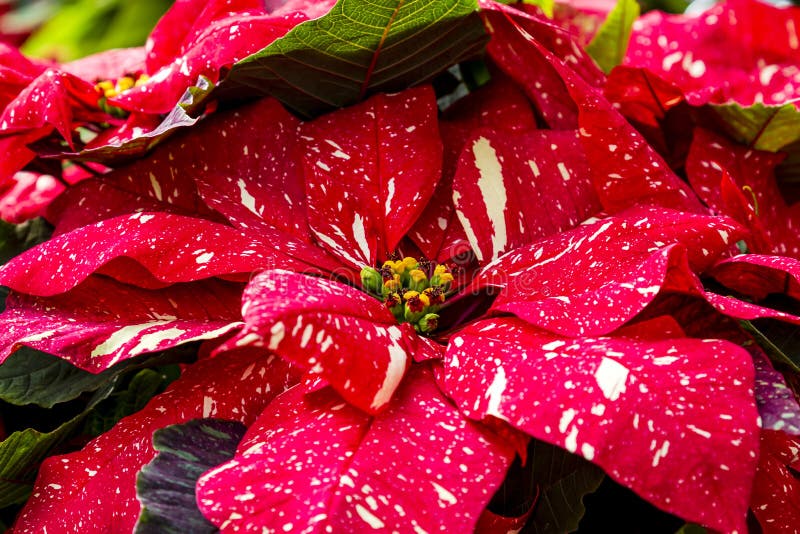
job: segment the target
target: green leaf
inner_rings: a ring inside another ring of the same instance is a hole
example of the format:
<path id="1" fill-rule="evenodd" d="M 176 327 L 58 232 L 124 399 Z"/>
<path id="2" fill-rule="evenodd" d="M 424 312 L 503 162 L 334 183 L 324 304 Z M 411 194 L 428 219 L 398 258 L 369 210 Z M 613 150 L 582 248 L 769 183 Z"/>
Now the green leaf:
<path id="1" fill-rule="evenodd" d="M 741 326 L 754 337 L 757 343 L 774 362 L 781 363 L 787 366 L 794 372 L 800 372 L 800 330 L 794 325 L 774 320 L 765 319 L 753 321 L 740 321 Z"/>
<path id="2" fill-rule="evenodd" d="M 781 106 L 770 106 L 758 103 L 745 107 L 735 103 L 711 106 L 730 135 L 738 141 L 754 149 L 775 152 L 780 150 L 792 143 L 800 141 L 800 113 L 794 104 L 785 104 Z"/>
<path id="3" fill-rule="evenodd" d="M 166 11 L 172 2 L 168 0 L 149 0 L 145 2 L 134 2 L 126 0 L 73 0 L 65 2 L 55 13 L 50 13 L 45 23 L 27 39 L 22 49 L 27 55 L 43 57 L 64 62 L 75 59 L 111 48 L 120 48 L 143 45 L 151 28 Z"/>
<path id="4" fill-rule="evenodd" d="M 672 14 L 679 14 L 684 13 L 690 2 L 686 0 L 639 0 L 642 13 L 654 10 L 657 10 Z"/>
<path id="5" fill-rule="evenodd" d="M 637 19 L 640 13 L 640 8 L 636 0 L 619 0 L 610 13 L 591 42 L 587 45 L 586 50 L 597 63 L 605 73 L 609 73 L 614 67 L 621 64 L 626 53 L 632 29 L 633 22 Z"/>
<path id="6" fill-rule="evenodd" d="M 196 419 L 183 424 L 171 425 L 155 432 L 153 442 L 158 455 L 140 471 L 137 481 L 137 494 L 143 508 L 135 529 L 136 534 L 163 533 L 212 533 L 217 531 L 216 527 L 205 519 L 196 505 L 195 486 L 198 479 L 204 472 L 233 458 L 237 447 L 246 431 L 246 426 L 238 422 L 213 419 Z"/>
<path id="7" fill-rule="evenodd" d="M 584 496 L 593 492 L 599 487 L 604 477 L 602 470 L 578 456 L 571 454 L 560 448 L 534 439 L 529 451 L 528 462 L 532 462 L 533 480 L 539 485 L 539 496 L 534 511 L 524 530 L 541 534 L 571 532 L 577 529 L 580 521 L 586 511 L 582 500 Z"/>
<path id="8" fill-rule="evenodd" d="M 674 534 L 707 534 L 708 530 L 702 526 L 692 523 L 687 523 Z"/>
<path id="9" fill-rule="evenodd" d="M 196 352 L 196 344 L 188 344 L 167 351 L 139 356 L 119 363 L 99 374 L 94 374 L 76 367 L 70 363 L 55 356 L 23 346 L 6 359 L 0 366 L 0 399 L 14 405 L 35 404 L 46 408 L 75 399 L 83 393 L 93 391 L 115 381 L 118 377 L 131 370 L 146 367 L 162 366 L 180 362 L 190 361 Z"/>
<path id="10" fill-rule="evenodd" d="M 121 371 L 115 367 L 98 374 L 93 374 L 78 368 L 55 356 L 26 347 L 21 347 L 0 365 L 0 399 L 15 405 L 35 404 L 47 408 L 59 403 L 75 399 L 84 392 L 93 391 L 112 380 Z"/>
<path id="11" fill-rule="evenodd" d="M 0 264 L 4 264 L 17 255 L 34 246 L 49 239 L 52 233 L 52 226 L 42 218 L 36 218 L 17 225 L 8 223 L 4 221 L 0 221 Z"/>
<path id="12" fill-rule="evenodd" d="M 50 432 L 31 428 L 12 433 L 5 441 L 0 442 L 0 508 L 24 502 L 31 489 L 39 466 L 44 459 L 62 448 L 66 442 L 77 435 L 81 435 L 84 439 L 95 436 L 111 427 L 120 419 L 141 409 L 153 395 L 163 390 L 177 375 L 177 366 L 168 366 L 157 371 L 148 369 L 141 370 L 136 367 L 185 359 L 185 355 L 191 350 L 196 352 L 196 346 L 169 350 L 156 356 L 150 355 L 117 365 L 108 371 L 114 371 L 106 377 L 105 381 L 92 384 L 90 379 L 79 374 L 86 371 L 63 369 L 50 376 L 61 377 L 61 382 L 54 383 L 50 389 L 72 390 L 70 394 L 60 393 L 64 398 L 73 396 L 80 387 L 68 381 L 73 380 L 87 387 L 99 387 L 86 402 L 76 400 L 71 404 L 78 404 L 79 411 L 65 410 L 72 415 L 64 423 L 64 418 L 55 419 L 55 424 L 48 422 Z M 51 391 L 37 395 L 26 393 L 40 400 L 58 397 L 58 393 Z M 42 412 L 57 417 L 59 413 L 58 408 L 65 405 L 59 404 L 55 408 Z M 53 368 L 44 373 L 54 373 Z"/>
<path id="13" fill-rule="evenodd" d="M 217 95 L 221 100 L 243 97 L 273 95 L 298 114 L 309 118 L 331 110 L 353 104 L 374 92 L 398 91 L 429 80 L 438 73 L 481 52 L 488 38 L 474 0 L 374 0 L 370 2 L 339 0 L 330 12 L 324 16 L 301 24 L 262 50 L 235 64 L 219 85 Z"/>
<path id="14" fill-rule="evenodd" d="M 549 18 L 553 18 L 554 13 L 555 1 L 553 0 L 498 0 L 500 3 L 513 5 L 523 3 L 521 4 L 533 5 L 539 7 L 545 15 Z"/>
<path id="15" fill-rule="evenodd" d="M 76 416 L 49 432 L 43 432 L 30 428 L 13 433 L 0 443 L 0 508 L 22 503 L 27 499 L 35 479 L 39 464 L 56 448 L 72 436 L 79 430 L 84 419 L 97 404 L 111 394 L 114 385 L 108 384 L 103 388 L 96 392 L 90 400 L 86 409 Z"/>
<path id="16" fill-rule="evenodd" d="M 540 8 L 545 15 L 549 18 L 553 18 L 554 14 L 555 0 L 522 0 L 524 4 L 534 5 Z"/>

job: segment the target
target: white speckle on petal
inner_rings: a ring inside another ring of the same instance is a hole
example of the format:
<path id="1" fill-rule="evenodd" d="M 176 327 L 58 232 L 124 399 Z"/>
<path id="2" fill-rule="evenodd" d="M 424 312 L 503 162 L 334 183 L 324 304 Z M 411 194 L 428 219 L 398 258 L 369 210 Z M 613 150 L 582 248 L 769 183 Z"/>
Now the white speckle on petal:
<path id="1" fill-rule="evenodd" d="M 360 504 L 356 504 L 355 507 L 357 512 L 361 519 L 374 529 L 381 529 L 385 527 L 384 522 L 374 515 L 366 508 Z"/>
<path id="2" fill-rule="evenodd" d="M 431 482 L 438 495 L 439 500 L 451 505 L 456 503 L 457 501 L 456 497 L 449 491 L 440 485 L 435 482 Z"/>
<path id="3" fill-rule="evenodd" d="M 618 399 L 621 394 L 625 391 L 627 378 L 629 373 L 629 369 L 613 359 L 603 357 L 601 362 L 596 371 L 594 376 L 605 397 L 613 401 Z"/>

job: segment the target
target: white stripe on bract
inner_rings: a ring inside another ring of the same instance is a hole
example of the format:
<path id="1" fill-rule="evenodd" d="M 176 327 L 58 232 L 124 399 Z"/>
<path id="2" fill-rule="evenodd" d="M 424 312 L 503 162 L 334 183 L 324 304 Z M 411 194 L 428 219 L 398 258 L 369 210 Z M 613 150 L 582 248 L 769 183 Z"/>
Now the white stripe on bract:
<path id="1" fill-rule="evenodd" d="M 492 383 L 487 390 L 486 395 L 488 398 L 488 405 L 486 410 L 486 414 L 504 420 L 509 420 L 501 413 L 500 408 L 503 394 L 507 386 L 507 380 L 505 372 L 502 366 L 498 366 Z"/>
<path id="2" fill-rule="evenodd" d="M 376 409 L 386 404 L 390 399 L 400 382 L 405 373 L 408 356 L 404 348 L 400 345 L 399 341 L 402 337 L 402 332 L 397 326 L 390 326 L 385 330 L 390 338 L 388 349 L 390 360 L 387 367 L 385 378 L 374 398 L 370 408 Z"/>
<path id="3" fill-rule="evenodd" d="M 388 218 L 392 213 L 393 209 L 392 206 L 392 202 L 395 192 L 395 178 L 390 178 L 387 183 L 388 194 L 385 203 L 385 214 Z"/>
<path id="4" fill-rule="evenodd" d="M 475 160 L 475 164 L 480 174 L 477 184 L 480 190 L 487 215 L 493 227 L 492 242 L 492 259 L 496 259 L 505 249 L 507 245 L 507 233 L 505 217 L 505 212 L 507 204 L 507 195 L 502 174 L 502 168 L 496 152 L 485 137 L 480 137 L 473 144 L 472 150 Z M 474 249 L 478 244 L 473 244 Z"/>
<path id="5" fill-rule="evenodd" d="M 149 177 L 153 192 L 155 196 L 158 201 L 162 201 L 163 199 L 162 190 L 160 185 L 156 177 L 153 173 L 149 173 Z"/>
<path id="6" fill-rule="evenodd" d="M 478 244 L 478 240 L 470 223 L 464 214 L 462 210 L 458 209 L 460 199 L 461 199 L 460 193 L 454 190 L 453 197 L 453 201 L 456 208 L 456 215 L 461 223 L 471 247 L 474 252 L 476 257 L 479 262 L 483 263 L 483 254 Z"/>
<path id="7" fill-rule="evenodd" d="M 91 357 L 106 356 L 110 355 L 114 353 L 127 343 L 133 340 L 142 332 L 148 329 L 159 326 L 163 326 L 173 322 L 173 320 L 165 321 L 152 321 L 145 323 L 125 326 L 114 332 L 103 342 L 96 346 L 91 353 Z"/>
<path id="8" fill-rule="evenodd" d="M 354 257 L 350 254 L 334 240 L 328 236 L 312 227 L 312 230 L 319 240 L 330 248 L 332 252 L 338 254 L 340 258 L 345 260 L 356 266 L 363 267 L 365 262 Z"/>
<path id="9" fill-rule="evenodd" d="M 366 231 L 364 223 L 364 219 L 360 214 L 355 214 L 354 220 L 352 228 L 354 237 L 362 253 L 364 262 L 368 265 L 372 265 L 374 262 L 372 257 L 371 259 L 370 248 L 366 238 Z"/>
<path id="10" fill-rule="evenodd" d="M 256 207 L 256 200 L 254 196 L 246 189 L 246 182 L 242 179 L 237 180 L 237 185 L 240 191 L 240 203 L 247 209 L 256 215 L 261 216 Z"/>

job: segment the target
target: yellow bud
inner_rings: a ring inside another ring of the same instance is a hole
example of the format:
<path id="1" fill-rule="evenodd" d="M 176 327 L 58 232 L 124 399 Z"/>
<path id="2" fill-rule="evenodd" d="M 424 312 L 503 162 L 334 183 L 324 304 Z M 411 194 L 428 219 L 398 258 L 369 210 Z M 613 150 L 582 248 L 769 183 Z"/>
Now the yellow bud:
<path id="1" fill-rule="evenodd" d="M 114 86 L 115 85 L 111 82 L 106 80 L 107 81 L 102 81 L 96 84 L 95 88 L 103 92 L 105 92 L 109 90 L 113 90 Z"/>
<path id="2" fill-rule="evenodd" d="M 449 288 L 449 284 L 455 279 L 450 271 L 445 265 L 440 264 L 435 267 L 433 275 L 431 279 L 431 286 L 442 287 L 446 290 L 450 289 Z"/>
<path id="3" fill-rule="evenodd" d="M 406 291 L 403 295 L 404 300 L 409 300 L 419 296 L 420 294 L 419 292 L 415 291 Z"/>
<path id="4" fill-rule="evenodd" d="M 384 291 L 394 292 L 399 290 L 402 286 L 399 274 L 394 274 L 392 279 L 386 280 L 383 285 L 384 285 Z"/>
<path id="5" fill-rule="evenodd" d="M 133 78 L 126 76 L 117 80 L 116 88 L 118 92 L 122 92 L 131 88 L 134 87 L 135 82 Z"/>
<path id="6" fill-rule="evenodd" d="M 418 268 L 419 264 L 417 260 L 415 258 L 411 257 L 404 257 L 399 263 L 403 264 L 405 269 L 410 270 Z"/>
<path id="7" fill-rule="evenodd" d="M 112 98 L 116 96 L 117 96 L 118 92 L 115 89 L 111 88 L 113 89 L 108 89 L 104 91 L 104 96 L 107 98 Z"/>
<path id="8" fill-rule="evenodd" d="M 409 272 L 410 277 L 414 282 L 419 284 L 427 280 L 427 276 L 421 269 L 415 269 Z"/>
<path id="9" fill-rule="evenodd" d="M 146 74 L 141 74 L 137 79 L 134 85 L 136 87 L 142 85 L 148 81 L 149 81 L 150 77 Z"/>
<path id="10" fill-rule="evenodd" d="M 396 272 L 398 272 L 397 267 L 399 262 L 388 260 L 383 263 L 383 268 L 389 268 Z"/>
<path id="11" fill-rule="evenodd" d="M 453 281 L 454 277 L 449 273 L 443 273 L 439 275 L 439 280 L 441 284 L 445 284 Z"/>
<path id="12" fill-rule="evenodd" d="M 430 306 L 430 299 L 428 295 L 424 293 L 422 293 L 418 295 L 420 300 L 426 307 Z"/>

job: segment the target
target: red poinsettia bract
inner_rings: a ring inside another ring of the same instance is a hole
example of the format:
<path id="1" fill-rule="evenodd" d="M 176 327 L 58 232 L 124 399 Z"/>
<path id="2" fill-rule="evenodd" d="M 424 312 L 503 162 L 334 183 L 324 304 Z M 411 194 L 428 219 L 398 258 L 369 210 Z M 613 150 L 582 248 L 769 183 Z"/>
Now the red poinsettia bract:
<path id="1" fill-rule="evenodd" d="M 262 2 L 250 0 L 216 0 L 212 2 L 182 0 L 175 3 L 153 30 L 145 47 L 104 52 L 63 65 L 50 65 L 30 60 L 5 45 L 0 54 L 0 69 L 4 82 L 4 93 L 0 99 L 0 145 L 5 155 L 0 166 L 0 184 L 12 181 L 14 175 L 38 156 L 67 156 L 74 151 L 122 146 L 126 142 L 142 136 L 155 135 L 175 124 L 161 126 L 166 114 L 175 108 L 185 91 L 198 83 L 201 77 L 216 84 L 221 69 L 263 48 L 308 18 L 304 11 L 319 15 L 320 7 L 299 3 L 295 11 L 288 6 L 274 14 L 266 13 Z M 43 199 L 32 195 L 25 200 L 44 208 L 53 195 Z M 4 211 L 0 215 L 13 220 L 15 213 Z M 84 173 L 69 182 L 90 175 Z M 320 4 L 330 8 L 330 2 Z"/>
<path id="2" fill-rule="evenodd" d="M 766 262 L 759 256 L 731 257 L 736 241 L 753 239 L 752 229 L 727 217 L 713 216 L 599 92 L 602 76 L 564 32 L 537 19 L 487 2 L 484 13 L 494 38 L 488 49 L 496 79 L 439 119 L 434 91 L 427 85 L 384 96 L 302 123 L 270 99 L 215 114 L 155 150 L 148 158 L 69 189 L 50 209 L 58 235 L 2 267 L 0 281 L 12 289 L 0 342 L 3 358 L 21 344 L 54 353 L 85 369 L 100 371 L 123 359 L 193 340 L 222 340 L 163 395 L 79 452 L 47 461 L 14 532 L 31 532 L 92 511 L 91 529 L 130 528 L 140 511 L 132 490 L 137 470 L 153 456 L 148 440 L 153 429 L 198 415 L 237 419 L 250 425 L 232 460 L 207 472 L 197 484 L 198 505 L 221 530 L 362 530 L 435 531 L 474 528 L 516 454 L 533 438 L 555 444 L 600 466 L 608 475 L 665 511 L 718 530 L 744 532 L 747 513 L 770 487 L 763 470 L 780 471 L 790 445 L 759 428 L 760 413 L 775 432 L 775 404 L 797 411 L 793 398 L 769 398 L 782 384 L 766 359 L 741 347 L 743 332 L 730 319 L 773 318 L 798 323 L 800 318 L 753 303 L 764 296 L 749 282 L 752 276 L 771 277 L 778 291 L 795 298 L 799 271 L 796 260 Z M 709 292 L 700 277 L 712 276 L 753 302 Z M 696 308 L 702 309 L 708 329 L 698 332 Z M 570 54 L 566 63 L 552 53 Z"/>

